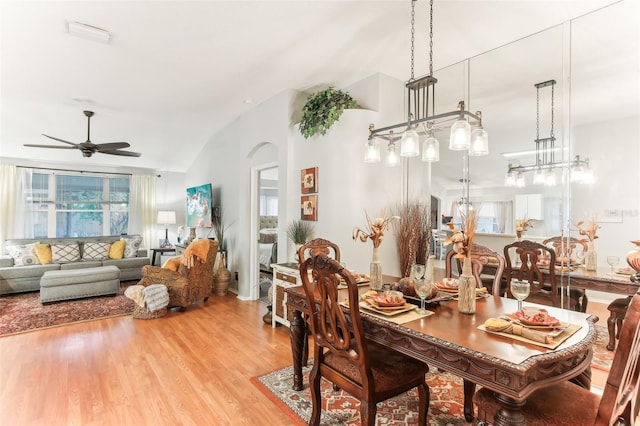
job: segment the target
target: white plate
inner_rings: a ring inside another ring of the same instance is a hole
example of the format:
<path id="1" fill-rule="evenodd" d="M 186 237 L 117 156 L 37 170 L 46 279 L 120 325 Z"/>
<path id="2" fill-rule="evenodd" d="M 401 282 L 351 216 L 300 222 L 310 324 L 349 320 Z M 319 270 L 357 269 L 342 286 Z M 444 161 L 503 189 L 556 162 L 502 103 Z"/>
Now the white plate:
<path id="1" fill-rule="evenodd" d="M 404 307 L 392 310 L 386 311 L 388 310 L 381 310 L 371 305 L 366 302 L 361 301 L 358 306 L 362 309 L 378 313 L 387 316 L 393 316 L 402 313 L 411 311 L 417 308 L 415 305 L 407 303 Z"/>

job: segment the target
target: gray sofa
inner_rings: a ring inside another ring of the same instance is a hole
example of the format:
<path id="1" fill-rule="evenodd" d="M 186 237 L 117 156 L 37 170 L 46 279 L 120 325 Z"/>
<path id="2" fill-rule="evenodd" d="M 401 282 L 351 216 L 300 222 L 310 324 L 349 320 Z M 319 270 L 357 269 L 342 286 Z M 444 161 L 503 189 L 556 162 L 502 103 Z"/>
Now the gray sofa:
<path id="1" fill-rule="evenodd" d="M 45 271 L 78 269 L 114 265 L 120 269 L 120 281 L 138 280 L 142 278 L 142 267 L 151 263 L 146 250 L 140 248 L 134 257 L 119 259 L 93 260 L 83 260 L 67 263 L 55 263 L 24 266 L 14 266 L 14 259 L 6 253 L 0 256 L 0 295 L 33 291 L 40 291 L 40 280 Z M 14 239 L 6 241 L 6 245 L 20 245 L 38 242 L 45 244 L 59 244 L 78 243 L 82 255 L 84 242 L 113 242 L 119 240 L 120 236 L 103 236 L 99 237 L 59 238 L 24 239 Z M 133 234 L 127 237 L 134 237 Z"/>

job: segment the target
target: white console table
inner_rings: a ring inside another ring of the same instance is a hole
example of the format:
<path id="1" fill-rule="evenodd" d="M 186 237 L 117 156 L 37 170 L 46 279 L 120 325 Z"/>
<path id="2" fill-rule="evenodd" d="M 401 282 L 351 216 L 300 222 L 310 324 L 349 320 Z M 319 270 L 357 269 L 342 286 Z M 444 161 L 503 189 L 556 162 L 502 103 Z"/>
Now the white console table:
<path id="1" fill-rule="evenodd" d="M 302 284 L 300 277 L 297 263 L 285 263 L 281 264 L 270 264 L 273 271 L 272 307 L 272 327 L 276 327 L 278 323 L 282 324 L 289 327 L 290 323 L 288 318 L 286 288 L 301 286 Z"/>

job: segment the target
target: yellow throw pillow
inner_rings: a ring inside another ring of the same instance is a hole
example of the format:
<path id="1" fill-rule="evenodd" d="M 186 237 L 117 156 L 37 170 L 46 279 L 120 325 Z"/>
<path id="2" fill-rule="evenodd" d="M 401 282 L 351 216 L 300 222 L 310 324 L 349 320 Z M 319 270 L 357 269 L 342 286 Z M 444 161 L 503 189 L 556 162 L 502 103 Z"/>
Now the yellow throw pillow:
<path id="1" fill-rule="evenodd" d="M 126 245 L 126 241 L 120 240 L 121 241 L 116 241 L 112 243 L 109 249 L 109 258 L 112 259 L 122 259 L 124 255 L 125 245 Z"/>
<path id="2" fill-rule="evenodd" d="M 163 266 L 163 268 L 168 269 L 174 271 L 178 271 L 180 264 L 180 257 L 172 257 L 167 260 Z"/>
<path id="3" fill-rule="evenodd" d="M 51 248 L 49 244 L 43 244 L 35 243 L 35 250 L 36 254 L 41 264 L 48 264 L 52 263 L 52 253 Z"/>

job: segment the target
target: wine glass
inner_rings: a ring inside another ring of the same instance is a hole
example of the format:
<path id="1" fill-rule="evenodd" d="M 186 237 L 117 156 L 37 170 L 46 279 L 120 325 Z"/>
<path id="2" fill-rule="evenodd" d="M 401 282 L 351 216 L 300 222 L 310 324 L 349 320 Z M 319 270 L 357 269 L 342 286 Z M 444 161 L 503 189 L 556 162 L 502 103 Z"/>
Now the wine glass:
<path id="1" fill-rule="evenodd" d="M 618 256 L 607 256 L 607 263 L 610 265 L 611 269 L 611 275 L 614 275 L 615 273 L 615 267 L 619 264 L 619 260 L 620 260 Z"/>
<path id="2" fill-rule="evenodd" d="M 579 250 L 575 252 L 575 256 L 577 260 L 579 265 L 582 265 L 584 261 L 586 254 L 586 252 L 582 250 Z"/>
<path id="3" fill-rule="evenodd" d="M 432 292 L 431 284 L 424 281 L 420 281 L 416 283 L 415 288 L 416 294 L 420 297 L 421 301 L 421 305 L 418 311 L 419 314 L 427 314 L 425 307 L 425 300 L 428 295 Z"/>
<path id="4" fill-rule="evenodd" d="M 411 277 L 414 281 L 418 282 L 422 280 L 424 276 L 426 269 L 426 268 L 424 264 L 413 264 L 411 270 Z"/>
<path id="5" fill-rule="evenodd" d="M 530 293 L 530 284 L 528 281 L 524 281 L 512 280 L 510 285 L 510 289 L 512 294 L 518 301 L 518 311 L 522 310 L 522 301 L 528 297 Z"/>

